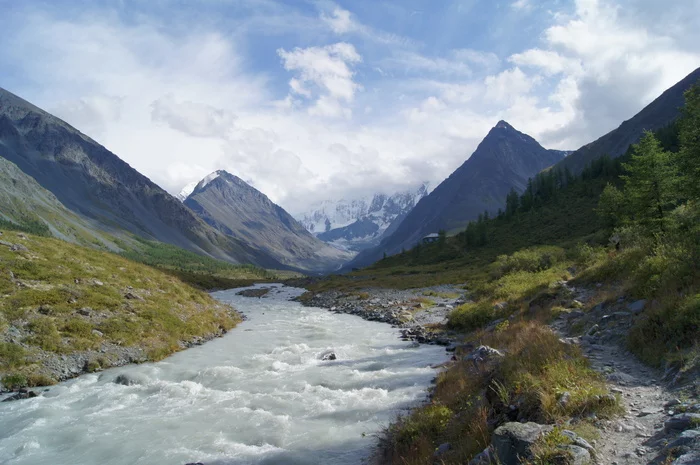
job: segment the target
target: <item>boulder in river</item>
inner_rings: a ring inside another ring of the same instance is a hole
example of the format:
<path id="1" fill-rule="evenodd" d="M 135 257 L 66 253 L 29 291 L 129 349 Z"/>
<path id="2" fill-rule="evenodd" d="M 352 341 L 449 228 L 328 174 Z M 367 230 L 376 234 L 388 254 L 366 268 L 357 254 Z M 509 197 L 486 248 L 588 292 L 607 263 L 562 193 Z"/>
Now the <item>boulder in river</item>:
<path id="1" fill-rule="evenodd" d="M 321 353 L 320 360 L 325 361 L 332 361 L 337 359 L 335 352 L 331 351 L 329 351 L 322 354 Z"/>
<path id="2" fill-rule="evenodd" d="M 3 400 L 3 402 L 7 402 L 11 401 L 27 399 L 37 397 L 37 393 L 33 391 L 22 388 L 15 394 Z"/>

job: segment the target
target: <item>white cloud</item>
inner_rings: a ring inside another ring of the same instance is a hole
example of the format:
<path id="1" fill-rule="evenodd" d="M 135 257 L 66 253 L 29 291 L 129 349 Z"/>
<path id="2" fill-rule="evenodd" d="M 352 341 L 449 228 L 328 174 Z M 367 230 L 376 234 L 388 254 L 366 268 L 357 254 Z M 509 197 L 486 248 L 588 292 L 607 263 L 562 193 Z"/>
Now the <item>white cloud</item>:
<path id="1" fill-rule="evenodd" d="M 236 116 L 231 112 L 205 104 L 189 101 L 177 102 L 173 94 L 168 94 L 151 103 L 151 117 L 153 121 L 165 123 L 173 129 L 195 137 L 221 137 L 232 130 Z"/>
<path id="2" fill-rule="evenodd" d="M 343 108 L 341 102 L 350 103 L 354 100 L 355 93 L 363 87 L 353 80 L 354 73 L 352 66 L 362 61 L 362 57 L 357 52 L 353 45 L 343 42 L 323 47 L 296 48 L 291 51 L 279 49 L 278 53 L 286 70 L 298 72 L 298 78 L 292 78 L 289 84 L 293 93 L 308 98 L 312 98 L 312 91 L 306 86 L 312 86 L 320 95 L 310 110 L 311 114 L 326 116 L 335 116 L 348 115 L 349 109 Z"/>
<path id="3" fill-rule="evenodd" d="M 516 10 L 523 10 L 527 11 L 533 8 L 533 6 L 531 2 L 531 0 L 515 0 L 511 5 L 512 8 Z"/>
<path id="4" fill-rule="evenodd" d="M 66 20 L 57 15 L 19 13 L 0 20 L 8 34 L 0 49 L 0 62 L 22 79 L 23 85 L 9 89 L 62 117 L 97 140 L 171 193 L 217 169 L 225 169 L 251 182 L 290 211 L 298 211 L 314 201 L 409 187 L 425 180 L 440 182 L 463 162 L 498 119 L 504 119 L 549 147 L 575 149 L 613 128 L 700 64 L 700 44 L 686 39 L 694 33 L 690 17 L 634 14 L 635 0 L 620 9 L 610 0 L 579 0 L 573 12 L 545 16 L 550 25 L 532 31 L 542 39 L 529 50 L 506 44 L 516 52 L 502 61 L 490 50 L 472 50 L 447 32 L 435 38 L 443 47 L 418 47 L 419 37 L 410 39 L 363 25 L 358 16 L 334 5 L 322 15 L 296 13 L 293 21 L 258 14 L 251 22 L 240 21 L 239 32 L 264 34 L 266 48 L 200 20 L 196 29 L 187 24 L 165 27 L 158 18 L 142 17 L 127 22 L 103 10 Z M 343 35 L 339 43 L 327 43 L 330 33 Z M 282 31 L 279 36 L 266 35 L 276 24 Z M 250 64 L 257 59 L 269 66 L 262 70 Z"/>
<path id="5" fill-rule="evenodd" d="M 322 19 L 336 34 L 344 34 L 358 29 L 358 25 L 353 20 L 349 11 L 336 7 L 329 16 L 325 13 L 320 14 Z"/>

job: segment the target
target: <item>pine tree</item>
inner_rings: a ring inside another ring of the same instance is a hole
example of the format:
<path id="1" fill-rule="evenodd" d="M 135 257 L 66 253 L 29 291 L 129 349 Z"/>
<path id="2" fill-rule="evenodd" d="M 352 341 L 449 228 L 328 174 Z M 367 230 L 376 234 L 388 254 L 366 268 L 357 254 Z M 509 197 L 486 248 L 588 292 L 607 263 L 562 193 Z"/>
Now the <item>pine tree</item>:
<path id="1" fill-rule="evenodd" d="M 700 199 L 700 85 L 697 84 L 690 89 L 685 94 L 686 103 L 682 111 L 682 115 L 678 123 L 679 127 L 679 139 L 681 148 L 677 156 L 677 160 L 682 179 L 680 188 L 687 198 L 696 199 Z"/>
<path id="2" fill-rule="evenodd" d="M 676 170 L 672 163 L 670 154 L 662 149 L 659 142 L 651 132 L 646 132 L 642 139 L 634 148 L 630 162 L 622 165 L 628 174 L 621 176 L 625 183 L 624 190 L 631 215 L 636 222 L 649 228 L 653 231 L 665 231 L 666 214 L 678 201 Z"/>

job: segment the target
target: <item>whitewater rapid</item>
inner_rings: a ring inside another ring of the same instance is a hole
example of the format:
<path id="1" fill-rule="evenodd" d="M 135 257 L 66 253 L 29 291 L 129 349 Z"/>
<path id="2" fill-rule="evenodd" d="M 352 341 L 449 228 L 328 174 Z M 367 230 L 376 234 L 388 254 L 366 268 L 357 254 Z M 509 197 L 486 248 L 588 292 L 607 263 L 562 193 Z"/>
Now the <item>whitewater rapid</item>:
<path id="1" fill-rule="evenodd" d="M 35 465 L 87 465 L 104 464 L 183 465 L 192 461 L 208 464 L 359 464 L 370 455 L 378 432 L 405 409 L 424 400 L 435 370 L 430 367 L 448 359 L 443 347 L 416 346 L 398 339 L 396 330 L 387 325 L 307 307 L 288 300 L 304 291 L 278 286 L 267 296 L 259 299 L 236 296 L 237 290 L 216 292 L 214 297 L 233 304 L 249 318 L 222 338 L 174 355 L 161 362 L 113 369 L 97 374 L 89 374 L 53 387 L 36 398 L 0 404 L 0 464 Z M 136 383 L 128 386 L 113 382 L 121 374 Z M 322 355 L 331 351 L 338 355 L 335 361 L 321 361 Z"/>

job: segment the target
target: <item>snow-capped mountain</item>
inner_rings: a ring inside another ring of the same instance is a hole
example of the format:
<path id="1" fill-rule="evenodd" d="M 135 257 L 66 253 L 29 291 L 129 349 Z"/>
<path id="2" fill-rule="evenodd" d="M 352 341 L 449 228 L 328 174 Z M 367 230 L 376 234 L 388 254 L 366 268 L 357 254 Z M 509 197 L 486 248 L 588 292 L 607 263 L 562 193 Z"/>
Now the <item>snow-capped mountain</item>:
<path id="1" fill-rule="evenodd" d="M 182 202 L 184 202 L 192 193 L 200 181 L 196 181 L 188 184 L 184 187 L 176 197 Z"/>
<path id="2" fill-rule="evenodd" d="M 356 251 L 362 250 L 377 244 L 392 223 L 399 221 L 416 205 L 418 201 L 429 193 L 429 183 L 424 183 L 416 188 L 390 195 L 381 193 L 356 199 L 326 200 L 314 206 L 307 212 L 296 216 L 299 222 L 308 230 L 319 238 L 340 248 Z"/>

